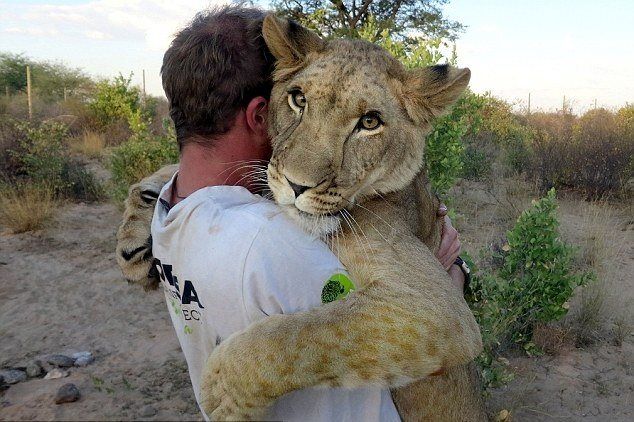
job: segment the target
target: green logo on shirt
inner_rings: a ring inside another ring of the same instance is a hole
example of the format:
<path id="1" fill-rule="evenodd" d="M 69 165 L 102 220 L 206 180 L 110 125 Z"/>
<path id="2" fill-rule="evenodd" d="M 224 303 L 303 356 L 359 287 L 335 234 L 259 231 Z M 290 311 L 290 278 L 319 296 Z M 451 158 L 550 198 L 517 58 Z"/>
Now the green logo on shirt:
<path id="1" fill-rule="evenodd" d="M 322 289 L 321 298 L 322 303 L 329 303 L 347 297 L 349 293 L 355 290 L 356 288 L 354 284 L 346 274 L 335 274 L 329 278 Z"/>

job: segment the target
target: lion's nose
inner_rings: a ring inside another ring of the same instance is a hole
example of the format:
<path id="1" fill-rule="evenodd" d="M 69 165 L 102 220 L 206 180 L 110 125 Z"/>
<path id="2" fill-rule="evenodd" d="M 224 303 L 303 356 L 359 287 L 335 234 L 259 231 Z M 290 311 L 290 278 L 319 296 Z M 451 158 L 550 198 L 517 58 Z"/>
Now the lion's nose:
<path id="1" fill-rule="evenodd" d="M 300 195 L 310 188 L 310 186 L 304 186 L 296 184 L 292 182 L 287 178 L 287 180 L 290 186 L 294 192 L 295 194 L 295 198 L 299 197 Z"/>

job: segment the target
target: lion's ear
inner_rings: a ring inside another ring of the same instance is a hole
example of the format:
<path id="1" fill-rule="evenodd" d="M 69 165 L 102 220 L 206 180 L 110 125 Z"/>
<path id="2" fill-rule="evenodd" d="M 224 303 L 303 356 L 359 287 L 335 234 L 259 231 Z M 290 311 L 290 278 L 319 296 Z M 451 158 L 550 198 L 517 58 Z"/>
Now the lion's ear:
<path id="1" fill-rule="evenodd" d="M 404 84 L 404 91 L 407 111 L 417 123 L 430 122 L 444 113 L 454 104 L 467 87 L 469 82 L 471 73 L 468 68 L 456 68 L 445 64 L 415 69 L 407 72 L 407 78 Z"/>
<path id="2" fill-rule="evenodd" d="M 297 69 L 304 66 L 306 57 L 311 52 L 319 52 L 323 50 L 326 42 L 313 32 L 291 20 L 279 18 L 272 14 L 270 14 L 265 17 L 263 24 L 262 31 L 265 42 L 273 55 L 277 59 L 276 68 L 278 71 L 285 70 Z"/>

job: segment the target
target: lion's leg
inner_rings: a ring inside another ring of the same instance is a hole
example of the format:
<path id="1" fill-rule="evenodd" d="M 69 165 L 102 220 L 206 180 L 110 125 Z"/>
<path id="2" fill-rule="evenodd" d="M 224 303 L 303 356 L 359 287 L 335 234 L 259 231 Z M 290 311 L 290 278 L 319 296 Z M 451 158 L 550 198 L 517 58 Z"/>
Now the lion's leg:
<path id="1" fill-rule="evenodd" d="M 124 204 L 125 208 L 123 215 L 123 220 L 117 232 L 116 259 L 125 277 L 128 281 L 141 284 L 147 289 L 158 287 L 158 276 L 151 273 L 153 258 L 151 240 L 151 222 L 156 202 L 162 188 L 170 179 L 177 169 L 179 165 L 170 165 L 162 168 L 155 173 L 130 187 L 129 192 Z"/>
<path id="2" fill-rule="evenodd" d="M 340 236 L 340 257 L 354 280 L 365 286 L 345 299 L 333 302 L 307 312 L 289 315 L 274 315 L 254 324 L 223 342 L 213 353 L 208 361 L 202 377 L 202 404 L 208 415 L 214 419 L 239 418 L 258 418 L 261 411 L 282 395 L 291 391 L 318 385 L 330 386 L 359 387 L 371 385 L 388 387 L 402 385 L 446 368 L 468 362 L 478 354 L 481 348 L 481 338 L 474 319 L 459 293 L 453 291 L 447 275 L 426 247 L 411 235 L 397 235 L 390 244 L 373 238 L 370 232 L 363 245 L 350 235 Z"/>
<path id="3" fill-rule="evenodd" d="M 471 363 L 450 368 L 442 375 L 428 377 L 406 386 L 392 390 L 392 397 L 401 417 L 404 422 L 438 421 L 443 422 L 478 422 L 488 420 L 480 386 L 480 380 L 476 362 Z"/>

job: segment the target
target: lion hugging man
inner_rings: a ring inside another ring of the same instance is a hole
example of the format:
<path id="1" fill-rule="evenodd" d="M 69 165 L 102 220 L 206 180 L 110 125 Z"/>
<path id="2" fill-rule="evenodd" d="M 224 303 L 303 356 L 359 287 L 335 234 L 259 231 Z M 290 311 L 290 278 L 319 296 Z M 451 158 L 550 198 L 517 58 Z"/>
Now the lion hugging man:
<path id="1" fill-rule="evenodd" d="M 471 362 L 481 351 L 481 337 L 472 313 L 433 253 L 439 250 L 443 221 L 435 215 L 439 204 L 428 188 L 423 170 L 424 139 L 432 121 L 451 106 L 469 83 L 470 71 L 443 65 L 408 71 L 382 48 L 360 40 L 323 40 L 298 24 L 254 9 L 232 6 L 200 14 L 175 39 L 165 55 L 162 75 L 181 150 L 180 165 L 165 168 L 131 188 L 118 238 L 117 259 L 128 279 L 147 282 L 147 273 L 159 277 L 188 366 L 197 399 L 208 419 L 355 420 L 483 420 L 485 416 Z M 239 89 L 227 81 L 240 81 Z"/>

